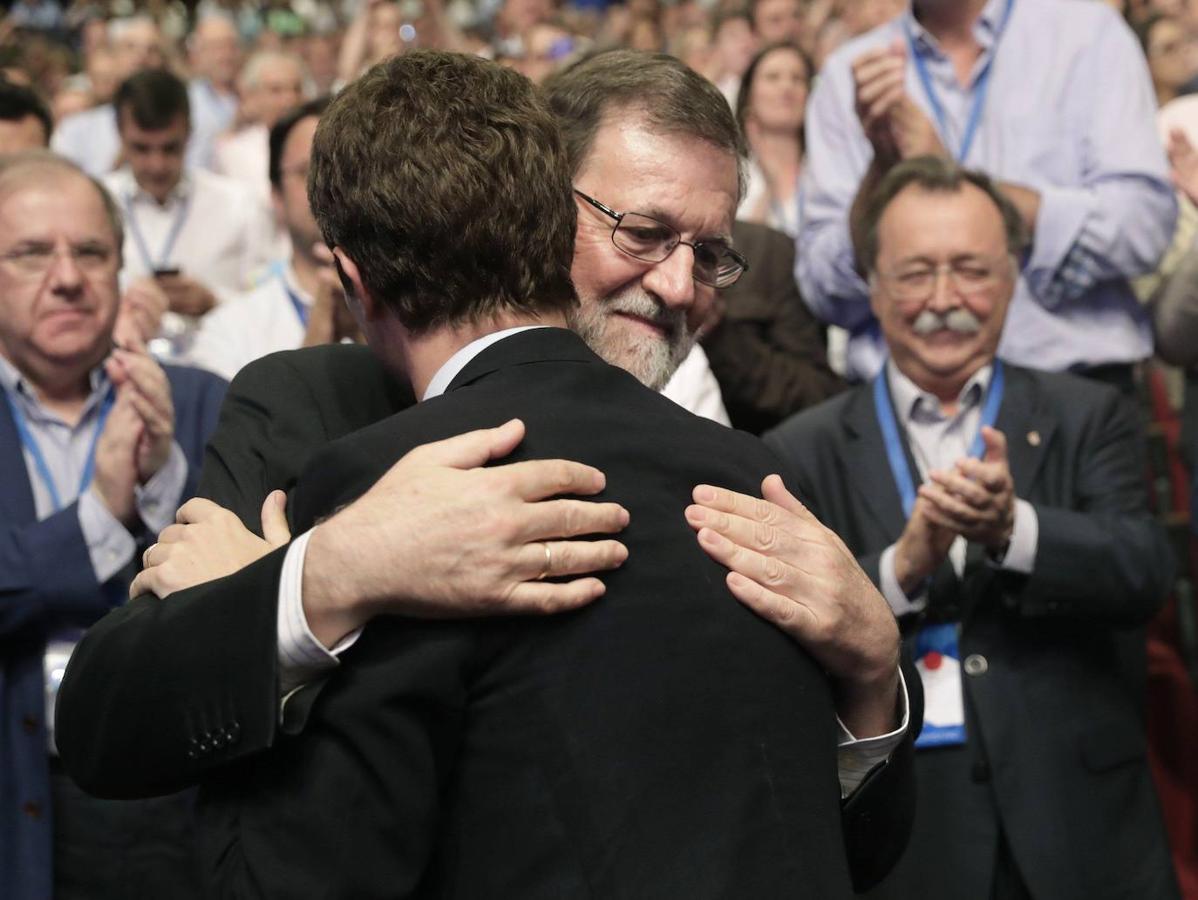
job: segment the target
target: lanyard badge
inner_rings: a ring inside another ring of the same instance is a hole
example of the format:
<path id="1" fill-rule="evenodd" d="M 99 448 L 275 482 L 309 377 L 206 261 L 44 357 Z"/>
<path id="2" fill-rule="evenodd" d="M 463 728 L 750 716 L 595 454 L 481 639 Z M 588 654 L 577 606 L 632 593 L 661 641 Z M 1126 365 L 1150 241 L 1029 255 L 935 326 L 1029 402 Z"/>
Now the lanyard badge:
<path id="1" fill-rule="evenodd" d="M 960 665 L 959 623 L 950 622 L 922 626 L 915 638 L 915 664 L 920 676 L 925 698 L 925 712 L 922 730 L 915 743 L 916 748 L 964 744 L 965 740 L 964 707 Z M 873 384 L 875 409 L 885 446 L 887 458 L 901 500 L 905 518 L 910 519 L 916 498 L 915 481 L 906 457 L 887 383 L 886 368 L 882 369 Z M 1002 400 L 1005 378 L 1002 361 L 995 359 L 978 429 L 970 448 L 969 455 L 979 459 L 984 453 L 983 427 L 994 427 Z"/>
<path id="2" fill-rule="evenodd" d="M 974 97 L 959 150 L 953 154 L 955 160 L 962 165 L 967 159 L 979 126 L 986 101 L 995 57 L 1012 12 L 1015 0 L 1008 0 L 991 49 L 990 57 L 976 79 L 974 89 Z M 905 25 L 909 54 L 935 117 L 942 141 L 948 146 L 948 123 L 946 111 L 934 84 L 926 62 L 916 46 L 916 38 L 908 20 Z"/>

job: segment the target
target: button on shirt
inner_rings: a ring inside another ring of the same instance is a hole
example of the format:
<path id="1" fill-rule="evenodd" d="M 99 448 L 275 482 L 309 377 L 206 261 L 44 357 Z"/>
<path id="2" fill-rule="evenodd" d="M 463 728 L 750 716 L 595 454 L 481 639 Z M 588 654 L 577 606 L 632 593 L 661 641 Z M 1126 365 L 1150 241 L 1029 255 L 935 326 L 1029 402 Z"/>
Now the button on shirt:
<path id="1" fill-rule="evenodd" d="M 847 368 L 859 378 L 872 378 L 881 368 L 885 352 L 869 307 L 869 289 L 855 270 L 847 213 L 874 154 L 855 112 L 851 62 L 866 51 L 905 42 L 908 27 L 944 111 L 947 133 L 940 136 L 951 153 L 959 152 L 978 92 L 979 78 L 989 65 L 989 86 L 976 135 L 964 164 L 984 171 L 997 179 L 1037 190 L 1041 197 L 1033 244 L 1009 310 L 999 355 L 1013 363 L 1052 370 L 1132 362 L 1152 354 L 1149 320 L 1128 285 L 1128 278 L 1152 271 L 1169 244 L 1178 212 L 1165 157 L 1154 127 L 1155 100 L 1143 55 L 1133 34 L 1108 5 L 1084 0 L 1015 0 L 1006 30 L 998 36 L 1008 0 L 989 0 L 973 30 L 982 51 L 967 88 L 959 85 L 949 58 L 908 9 L 901 16 L 844 45 L 829 58 L 812 95 L 806 119 L 807 158 L 804 170 L 796 273 L 805 300 L 822 319 L 852 332 Z M 906 92 L 935 125 L 937 119 L 914 64 L 907 63 Z"/>
<path id="2" fill-rule="evenodd" d="M 330 651 L 321 644 L 312 633 L 304 616 L 301 590 L 304 559 L 311 530 L 293 541 L 286 554 L 280 580 L 277 611 L 279 680 L 282 697 L 280 708 L 280 722 L 289 698 L 306 683 L 339 663 L 338 657 L 357 640 L 362 630 L 351 633 Z M 856 739 L 839 720 L 838 767 L 842 797 L 847 797 L 861 784 L 872 769 L 886 760 L 902 740 L 909 725 L 908 696 L 904 678 L 900 668 L 900 726 L 890 733 L 866 739 Z M 460 349 L 434 374 L 422 399 L 427 400 L 444 393 L 458 373 L 474 358 L 494 343 L 535 326 L 525 326 L 500 331 L 482 337 Z"/>
<path id="3" fill-rule="evenodd" d="M 890 361 L 885 365 L 897 423 L 904 432 L 922 481 L 933 470 L 951 470 L 957 461 L 968 456 L 981 421 L 981 410 L 993 371 L 991 365 L 984 366 L 967 381 L 958 396 L 958 411 L 952 416 L 945 415 L 940 402 L 933 394 L 921 390 Z M 1016 499 L 1014 525 L 1010 544 L 1000 566 L 1004 569 L 1026 573 L 1032 572 L 1038 535 L 1038 520 L 1034 508 L 1027 501 Z M 895 544 L 883 551 L 880 561 L 881 592 L 897 616 L 918 611 L 926 607 L 926 592 L 910 598 L 902 591 L 895 573 Z M 966 540 L 959 535 L 950 546 L 949 559 L 958 577 L 965 571 Z"/>

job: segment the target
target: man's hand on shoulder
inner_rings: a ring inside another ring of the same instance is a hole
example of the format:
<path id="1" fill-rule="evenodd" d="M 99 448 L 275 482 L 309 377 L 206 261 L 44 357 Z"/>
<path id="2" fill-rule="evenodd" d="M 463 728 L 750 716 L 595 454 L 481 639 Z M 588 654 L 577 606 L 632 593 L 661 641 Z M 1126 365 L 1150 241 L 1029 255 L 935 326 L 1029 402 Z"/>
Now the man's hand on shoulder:
<path id="1" fill-rule="evenodd" d="M 712 558 L 729 568 L 728 587 L 737 599 L 793 637 L 830 673 L 836 685 L 838 714 L 848 729 L 859 739 L 895 730 L 899 679 L 899 633 L 891 609 L 837 535 L 822 525 L 784 486 L 780 477 L 771 474 L 762 484 L 763 500 L 705 484 L 695 488 L 695 504 L 686 509 L 687 520 L 698 532 L 699 542 Z"/>
<path id="2" fill-rule="evenodd" d="M 329 648 L 377 615 L 390 613 L 419 618 L 468 617 L 503 614 L 552 613 L 577 608 L 603 595 L 606 586 L 597 578 L 582 576 L 619 567 L 628 556 L 624 545 L 614 540 L 570 540 L 579 536 L 618 533 L 628 524 L 628 512 L 616 504 L 563 498 L 598 494 L 605 486 L 604 474 L 589 466 L 562 460 L 539 460 L 482 468 L 486 462 L 508 456 L 524 437 L 524 425 L 516 419 L 498 428 L 476 431 L 414 449 L 396 463 L 365 495 L 313 529 L 305 556 L 302 587 L 304 612 L 314 637 Z"/>
<path id="3" fill-rule="evenodd" d="M 245 527 L 235 514 L 206 499 L 193 497 L 177 511 L 176 522 L 163 530 L 157 543 L 148 548 L 143 555 L 143 569 L 130 585 L 130 598 L 150 593 L 162 599 L 173 593 L 232 574 L 288 542 L 290 535 L 284 511 L 286 500 L 284 492 L 275 490 L 269 494 L 262 506 L 262 528 L 265 539 L 260 538 Z"/>

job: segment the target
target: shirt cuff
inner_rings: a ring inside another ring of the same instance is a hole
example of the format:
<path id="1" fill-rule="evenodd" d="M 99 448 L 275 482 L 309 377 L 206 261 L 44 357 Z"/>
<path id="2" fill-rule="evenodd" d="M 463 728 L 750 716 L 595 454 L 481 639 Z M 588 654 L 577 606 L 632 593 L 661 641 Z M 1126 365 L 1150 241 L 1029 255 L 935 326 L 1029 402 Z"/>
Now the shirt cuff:
<path id="1" fill-rule="evenodd" d="M 926 590 L 922 591 L 913 598 L 909 598 L 902 589 L 897 579 L 894 562 L 896 545 L 892 544 L 883 551 L 879 562 L 880 590 L 897 617 L 921 611 L 927 606 Z"/>
<path id="2" fill-rule="evenodd" d="M 113 515 L 90 488 L 81 494 L 77 504 L 79 523 L 98 584 L 103 584 L 120 572 L 133 558 L 136 552 L 136 543 L 132 535 Z"/>
<path id="3" fill-rule="evenodd" d="M 291 542 L 285 557 L 280 578 L 277 609 L 277 645 L 280 699 L 284 700 L 297 689 L 338 664 L 338 656 L 354 644 L 361 633 L 361 629 L 351 632 L 329 651 L 311 632 L 304 613 L 302 591 L 303 569 L 307 546 L 312 532 L 310 530 Z"/>
<path id="4" fill-rule="evenodd" d="M 145 484 L 135 487 L 135 497 L 138 513 L 147 530 L 156 535 L 175 521 L 175 514 L 180 505 L 188 471 L 186 459 L 177 441 L 172 441 L 167 461 Z"/>
<path id="5" fill-rule="evenodd" d="M 1070 291 L 1064 278 L 1066 261 L 1082 233 L 1095 202 L 1090 191 L 1080 188 L 1040 187 L 1040 204 L 1034 234 L 1032 251 L 1024 274 L 1039 303 L 1049 309 L 1059 305 Z"/>
<path id="6" fill-rule="evenodd" d="M 909 727 L 909 702 L 905 679 L 901 666 L 899 672 L 900 685 L 899 696 L 900 724 L 895 730 L 879 736 L 863 739 L 855 738 L 838 716 L 837 721 L 839 732 L 837 752 L 838 768 L 842 800 L 852 795 L 875 767 L 888 760 L 893 751 L 901 742 Z"/>
<path id="7" fill-rule="evenodd" d="M 1026 500 L 1016 499 L 1013 528 L 1009 544 L 1001 563 L 990 563 L 1002 569 L 1030 575 L 1033 571 L 1038 543 L 1038 516 L 1033 506 Z"/>

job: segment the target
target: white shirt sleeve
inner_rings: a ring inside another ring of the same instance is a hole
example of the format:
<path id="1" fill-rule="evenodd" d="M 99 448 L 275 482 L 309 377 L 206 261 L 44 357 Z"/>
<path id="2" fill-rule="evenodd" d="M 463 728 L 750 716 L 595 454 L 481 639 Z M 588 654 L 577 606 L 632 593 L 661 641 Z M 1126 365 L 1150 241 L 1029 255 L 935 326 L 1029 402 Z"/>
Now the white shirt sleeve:
<path id="1" fill-rule="evenodd" d="M 354 644 L 361 633 L 361 629 L 352 632 L 331 649 L 327 649 L 312 633 L 304 614 L 302 591 L 303 569 L 307 546 L 313 530 L 309 530 L 292 542 L 285 556 L 279 584 L 277 612 L 279 691 L 281 700 L 302 686 L 338 664 L 338 656 Z"/>
<path id="2" fill-rule="evenodd" d="M 888 759 L 893 751 L 901 742 L 909 727 L 909 699 L 904 676 L 901 667 L 899 671 L 900 685 L 899 695 L 901 718 L 900 726 L 889 733 L 865 739 L 856 739 L 837 716 L 839 734 L 837 751 L 838 769 L 842 799 L 849 797 L 860 785 L 875 767 Z"/>

